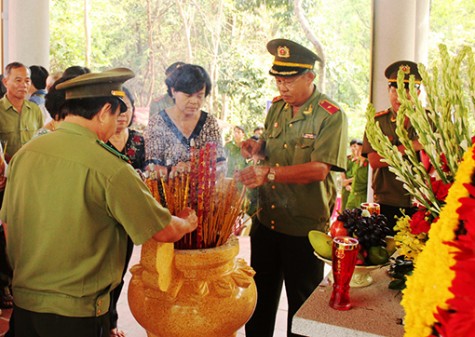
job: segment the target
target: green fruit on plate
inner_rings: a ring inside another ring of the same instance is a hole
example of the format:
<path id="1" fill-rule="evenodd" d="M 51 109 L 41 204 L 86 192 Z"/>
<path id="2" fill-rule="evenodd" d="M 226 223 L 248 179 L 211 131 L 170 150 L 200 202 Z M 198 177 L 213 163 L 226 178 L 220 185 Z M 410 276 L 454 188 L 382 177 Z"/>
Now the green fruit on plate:
<path id="1" fill-rule="evenodd" d="M 394 238 L 395 237 L 388 236 L 385 238 L 386 244 L 386 249 L 388 253 L 390 256 L 394 254 L 394 253 L 397 249 L 396 244 Z"/>
<path id="2" fill-rule="evenodd" d="M 315 230 L 313 230 L 308 233 L 309 240 L 316 253 L 322 257 L 326 259 L 332 259 L 332 244 L 333 240 L 330 236 L 322 232 Z"/>
<path id="3" fill-rule="evenodd" d="M 368 253 L 368 258 L 371 264 L 374 265 L 381 265 L 387 263 L 389 260 L 389 254 L 385 247 L 379 246 L 373 246 L 369 248 Z"/>

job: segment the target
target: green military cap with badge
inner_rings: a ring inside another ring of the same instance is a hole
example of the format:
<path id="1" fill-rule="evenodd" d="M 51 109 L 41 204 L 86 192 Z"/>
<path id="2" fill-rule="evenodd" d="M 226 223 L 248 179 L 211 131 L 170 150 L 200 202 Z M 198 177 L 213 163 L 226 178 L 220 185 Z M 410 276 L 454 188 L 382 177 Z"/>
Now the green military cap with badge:
<path id="1" fill-rule="evenodd" d="M 418 65 L 414 62 L 405 60 L 401 60 L 393 63 L 386 68 L 385 72 L 385 76 L 388 80 L 388 85 L 391 86 L 397 87 L 397 79 L 399 70 L 403 71 L 404 75 L 404 81 L 406 88 L 409 83 L 409 79 L 412 74 L 415 78 L 415 84 L 418 89 L 421 83 L 422 78 L 418 70 Z"/>
<path id="2" fill-rule="evenodd" d="M 269 72 L 272 76 L 290 77 L 298 75 L 313 69 L 316 61 L 321 61 L 320 57 L 310 50 L 303 46 L 293 41 L 285 39 L 275 39 L 268 42 L 267 46 L 267 50 L 275 57 L 273 63 L 272 67 Z"/>
<path id="3" fill-rule="evenodd" d="M 122 89 L 122 84 L 135 76 L 134 72 L 127 68 L 116 68 L 97 73 L 90 73 L 78 76 L 70 80 L 64 82 L 58 85 L 56 89 L 65 90 L 65 94 L 66 100 L 87 98 L 106 97 L 115 97 L 119 99 L 121 108 L 121 112 L 127 111 L 127 106 L 123 99 L 125 97 L 125 93 Z"/>

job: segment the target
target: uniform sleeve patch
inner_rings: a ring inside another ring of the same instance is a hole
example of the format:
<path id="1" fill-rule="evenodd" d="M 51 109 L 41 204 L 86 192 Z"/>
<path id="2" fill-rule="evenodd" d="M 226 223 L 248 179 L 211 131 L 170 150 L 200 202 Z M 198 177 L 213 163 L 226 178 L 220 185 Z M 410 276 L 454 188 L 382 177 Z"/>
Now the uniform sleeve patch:
<path id="1" fill-rule="evenodd" d="M 319 102 L 319 105 L 324 109 L 330 114 L 332 115 L 336 112 L 340 110 L 341 109 L 337 106 L 326 100 L 323 100 Z"/>
<path id="2" fill-rule="evenodd" d="M 277 96 L 272 99 L 272 103 L 274 103 L 278 101 L 282 100 L 282 96 Z"/>

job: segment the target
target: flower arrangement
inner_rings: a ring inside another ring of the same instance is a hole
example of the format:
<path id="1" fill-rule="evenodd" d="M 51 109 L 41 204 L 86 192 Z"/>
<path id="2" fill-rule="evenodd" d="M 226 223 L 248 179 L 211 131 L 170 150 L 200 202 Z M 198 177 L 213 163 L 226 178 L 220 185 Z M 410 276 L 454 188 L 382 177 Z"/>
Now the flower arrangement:
<path id="1" fill-rule="evenodd" d="M 445 46 L 440 45 L 441 63 L 439 67 L 433 67 L 431 74 L 421 63 L 418 68 L 423 79 L 422 83 L 427 93 L 427 106 L 423 106 L 414 85 L 414 78 L 410 79 L 408 96 L 403 84 L 403 72 L 398 73 L 398 96 L 401 104 L 396 121 L 396 132 L 402 145 L 407 149 L 403 155 L 381 131 L 374 118 L 375 108 L 369 104 L 367 111 L 367 137 L 372 146 L 389 166 L 389 170 L 396 174 L 398 180 L 402 181 L 406 190 L 411 194 L 419 210 L 413 215 L 400 218 L 395 229 L 398 233 L 395 238 L 398 247 L 407 258 L 415 260 L 424 247 L 428 239 L 429 228 L 438 218 L 449 188 L 452 184 L 463 154 L 471 144 L 468 116 L 470 105 L 465 93 L 474 91 L 474 83 L 466 80 L 474 71 L 465 72 L 464 69 L 473 67 L 473 54 L 469 47 L 464 47 L 457 56 L 451 58 Z M 417 153 L 404 125 L 408 119 L 418 135 L 423 151 Z"/>
<path id="2" fill-rule="evenodd" d="M 413 275 L 407 279 L 407 287 L 403 292 L 402 304 L 406 313 L 405 322 L 406 337 L 435 336 L 470 336 L 475 326 L 475 312 L 472 301 L 474 293 L 475 273 L 475 216 L 475 146 L 465 153 L 463 161 L 458 170 L 455 182 L 449 192 L 447 203 L 440 214 L 440 219 L 432 224 L 429 234 L 430 238 L 424 249 L 419 255 Z"/>
<path id="3" fill-rule="evenodd" d="M 426 207 L 419 205 L 418 210 L 411 216 L 406 215 L 398 219 L 397 223 L 394 229 L 396 232 L 395 239 L 400 249 L 400 253 L 410 260 L 415 260 L 417 256 L 423 249 L 428 238 L 428 234 L 431 224 L 437 220 L 436 213 L 430 212 Z M 445 183 L 441 180 L 431 177 L 430 180 L 431 184 L 431 188 L 434 193 L 435 201 L 441 206 L 445 204 L 445 200 L 452 182 Z M 452 180 L 452 178 L 446 177 Z"/>
<path id="4" fill-rule="evenodd" d="M 197 229 L 187 234 L 174 244 L 176 249 L 191 249 L 210 248 L 220 246 L 227 242 L 232 233 L 237 230 L 236 226 L 238 218 L 243 214 L 242 210 L 245 197 L 245 189 L 237 187 L 235 181 L 216 174 L 216 144 L 210 142 L 203 148 L 198 150 L 192 146 L 190 150 L 190 171 L 171 172 L 168 176 L 162 174 L 159 178 L 153 172 L 145 181 L 155 199 L 164 206 L 168 208 L 171 214 L 175 215 L 188 206 L 197 212 L 198 223 Z"/>
<path id="5" fill-rule="evenodd" d="M 471 48 L 465 46 L 456 56 L 451 57 L 445 47 L 440 46 L 441 65 L 433 68 L 431 74 L 420 64 L 419 68 L 427 94 L 427 107 L 423 109 L 414 89 L 410 89 L 410 97 L 406 99 L 406 92 L 400 91 L 399 98 L 403 104 L 397 118 L 397 133 L 407 150 L 404 156 L 391 146 L 374 124 L 370 108 L 367 114 L 369 123 L 373 124 L 369 139 L 374 148 L 379 152 L 413 197 L 419 208 L 412 217 L 404 216 L 399 220 L 395 229 L 400 231 L 395 238 L 404 257 L 414 260 L 414 273 L 407 277 L 407 287 L 403 292 L 402 304 L 405 310 L 405 336 L 471 336 L 475 327 L 475 311 L 471 302 L 474 294 L 473 285 L 475 281 L 474 247 L 475 231 L 474 223 L 475 219 L 475 152 L 469 128 L 469 112 L 475 112 L 475 60 Z M 403 126 L 406 115 L 418 134 L 426 156 L 425 165 L 420 163 Z"/>

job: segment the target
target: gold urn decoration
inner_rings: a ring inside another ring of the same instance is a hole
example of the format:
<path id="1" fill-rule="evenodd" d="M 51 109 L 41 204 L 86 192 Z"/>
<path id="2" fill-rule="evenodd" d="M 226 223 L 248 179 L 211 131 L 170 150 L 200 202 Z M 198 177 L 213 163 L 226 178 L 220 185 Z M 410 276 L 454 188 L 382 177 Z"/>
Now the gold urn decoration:
<path id="1" fill-rule="evenodd" d="M 146 330 L 148 337 L 227 337 L 236 336 L 236 331 L 248 321 L 254 310 L 257 298 L 257 292 L 253 277 L 255 272 L 240 258 L 236 258 L 239 250 L 238 238 L 232 236 L 226 244 L 215 248 L 182 250 L 175 250 L 172 243 L 161 243 L 151 240 L 143 245 L 140 264 L 131 267 L 132 277 L 129 285 L 128 298 L 130 309 L 136 319 Z"/>

